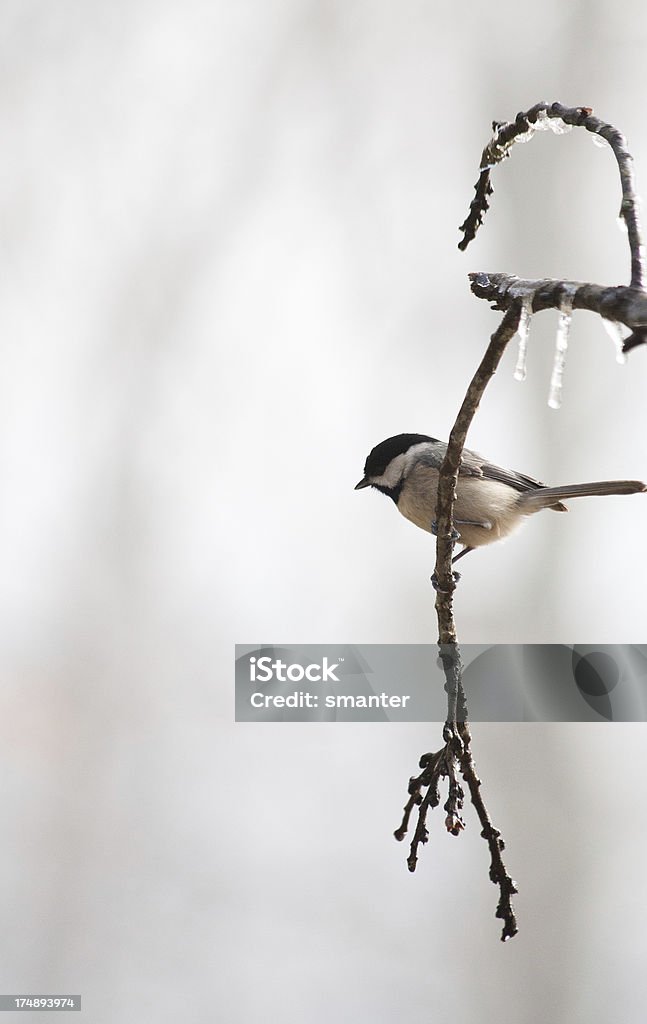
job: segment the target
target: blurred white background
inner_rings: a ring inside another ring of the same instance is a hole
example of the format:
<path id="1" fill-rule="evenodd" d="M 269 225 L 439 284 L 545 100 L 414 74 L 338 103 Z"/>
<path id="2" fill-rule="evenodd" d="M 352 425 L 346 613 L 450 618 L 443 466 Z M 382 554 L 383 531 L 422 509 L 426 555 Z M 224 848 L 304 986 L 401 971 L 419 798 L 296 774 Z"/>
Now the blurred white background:
<path id="1" fill-rule="evenodd" d="M 437 726 L 234 725 L 233 643 L 434 642 L 433 543 L 376 494 L 352 492 L 370 447 L 391 434 L 411 430 L 445 437 L 498 316 L 469 294 L 467 272 L 477 270 L 627 283 L 628 248 L 615 223 L 621 194 L 614 159 L 582 132 L 538 136 L 495 172 L 492 211 L 466 255 L 456 248 L 491 119 L 508 119 L 542 98 L 590 106 L 626 132 L 642 188 L 647 188 L 646 86 L 647 8 L 638 2 L 451 4 L 350 0 L 38 2 L 6 0 L 0 5 L 1 297 L 2 638 L 2 992 L 82 992 L 87 1020 L 104 1021 L 454 1022 L 637 1021 L 645 1015 L 645 727 L 475 726 L 475 752 L 491 811 L 508 840 L 507 864 L 519 883 L 520 937 L 502 947 L 486 850 L 470 807 L 461 841 L 446 836 L 439 814 L 415 876 L 391 836 L 420 753 L 439 744 Z M 647 506 L 637 497 L 574 502 L 568 516 L 540 515 L 509 541 L 469 556 L 457 600 L 457 622 L 463 642 L 644 642 Z M 622 368 L 598 319 L 575 314 L 561 412 L 546 408 L 557 315 L 547 312 L 533 320 L 527 383 L 512 381 L 515 353 L 509 351 L 474 423 L 468 443 L 497 461 L 552 482 L 647 475 L 647 351 L 639 348 Z"/>

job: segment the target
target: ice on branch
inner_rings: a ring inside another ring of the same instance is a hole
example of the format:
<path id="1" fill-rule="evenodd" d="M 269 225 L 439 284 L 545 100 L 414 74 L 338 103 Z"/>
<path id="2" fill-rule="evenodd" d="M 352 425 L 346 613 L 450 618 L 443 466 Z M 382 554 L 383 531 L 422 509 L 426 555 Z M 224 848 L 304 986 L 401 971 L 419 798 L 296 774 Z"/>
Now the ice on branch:
<path id="1" fill-rule="evenodd" d="M 558 117 L 550 119 L 550 128 L 554 134 L 559 135 L 566 134 L 572 131 L 573 125 L 568 124 Z"/>
<path id="2" fill-rule="evenodd" d="M 532 127 L 537 131 L 545 131 L 549 130 L 556 134 L 565 134 L 571 131 L 573 126 L 565 123 L 560 117 L 549 117 L 547 110 L 540 110 Z"/>
<path id="3" fill-rule="evenodd" d="M 602 323 L 613 343 L 616 353 L 616 362 L 624 365 L 627 361 L 627 356 L 623 349 L 624 342 L 629 333 L 624 326 L 616 321 L 612 321 L 602 317 Z"/>
<path id="4" fill-rule="evenodd" d="M 610 145 L 604 137 L 596 133 L 592 133 L 591 138 L 594 145 L 599 148 L 610 148 Z"/>
<path id="5" fill-rule="evenodd" d="M 483 153 L 480 169 L 481 173 L 490 172 L 496 165 L 509 157 L 511 149 L 515 142 L 527 143 L 533 137 L 536 131 L 550 131 L 559 135 L 570 132 L 573 126 L 565 122 L 561 117 L 550 116 L 546 108 L 538 111 L 535 121 L 526 120 L 526 131 L 516 133 L 506 140 L 505 135 L 511 127 L 507 122 L 493 122 L 494 133 Z"/>
<path id="6" fill-rule="evenodd" d="M 571 323 L 572 319 L 573 299 L 577 286 L 565 286 L 559 305 L 559 317 L 553 366 L 548 397 L 548 406 L 553 409 L 560 409 L 562 401 L 562 395 L 563 377 Z"/>

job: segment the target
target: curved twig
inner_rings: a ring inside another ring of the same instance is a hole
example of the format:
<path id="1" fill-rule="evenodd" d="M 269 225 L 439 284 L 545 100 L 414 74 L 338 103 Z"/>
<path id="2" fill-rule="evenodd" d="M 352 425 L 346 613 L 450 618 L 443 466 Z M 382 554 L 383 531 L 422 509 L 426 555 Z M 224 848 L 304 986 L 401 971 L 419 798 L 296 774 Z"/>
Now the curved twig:
<path id="1" fill-rule="evenodd" d="M 492 168 L 508 156 L 515 141 L 527 141 L 538 128 L 549 127 L 551 121 L 560 122 L 564 125 L 580 127 L 604 139 L 611 147 L 618 163 L 622 193 L 620 215 L 626 223 L 631 259 L 631 287 L 644 289 L 646 281 L 645 254 L 633 168 L 633 160 L 627 149 L 625 137 L 612 125 L 594 116 L 591 107 L 568 108 L 557 102 L 550 104 L 542 101 L 525 112 L 520 112 L 513 122 L 493 122 L 493 135 L 483 151 L 480 166 L 480 173 L 468 216 L 459 229 L 464 233 L 458 247 L 463 251 L 474 238 L 489 207 L 489 198 L 493 193 L 490 177 Z"/>

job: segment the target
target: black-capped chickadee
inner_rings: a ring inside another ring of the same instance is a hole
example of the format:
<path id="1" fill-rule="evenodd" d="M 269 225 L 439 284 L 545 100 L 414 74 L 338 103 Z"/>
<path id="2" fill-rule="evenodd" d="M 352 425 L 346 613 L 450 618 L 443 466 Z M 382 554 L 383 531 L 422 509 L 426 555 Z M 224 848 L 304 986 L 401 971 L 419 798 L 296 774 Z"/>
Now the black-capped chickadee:
<path id="1" fill-rule="evenodd" d="M 561 512 L 568 511 L 562 500 L 582 496 L 628 494 L 647 491 L 647 485 L 637 480 L 604 481 L 549 487 L 531 477 L 494 465 L 475 452 L 463 449 L 452 522 L 464 549 L 452 561 L 457 560 L 476 547 L 491 543 L 510 534 L 521 522 L 524 517 L 546 508 Z M 392 498 L 402 515 L 427 532 L 435 532 L 436 507 L 439 472 L 447 447 L 445 443 L 426 435 L 405 433 L 389 438 L 374 447 L 366 459 L 363 479 L 356 485 L 355 490 L 371 486 Z"/>

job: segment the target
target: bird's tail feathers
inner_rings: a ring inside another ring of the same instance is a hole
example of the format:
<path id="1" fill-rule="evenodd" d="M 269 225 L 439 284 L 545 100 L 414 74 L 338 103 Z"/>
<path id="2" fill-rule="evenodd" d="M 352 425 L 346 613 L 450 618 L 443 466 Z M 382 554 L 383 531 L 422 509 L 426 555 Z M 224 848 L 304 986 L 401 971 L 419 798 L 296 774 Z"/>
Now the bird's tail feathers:
<path id="1" fill-rule="evenodd" d="M 567 511 L 566 507 L 561 504 L 562 500 L 577 497 L 590 496 L 623 495 L 643 492 L 647 492 L 647 485 L 641 481 L 631 480 L 618 480 L 614 481 L 600 481 L 551 487 L 543 487 L 523 493 L 520 502 L 521 510 L 528 512 L 533 512 L 546 508 L 552 508 L 558 511 Z"/>

